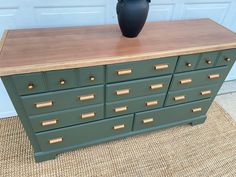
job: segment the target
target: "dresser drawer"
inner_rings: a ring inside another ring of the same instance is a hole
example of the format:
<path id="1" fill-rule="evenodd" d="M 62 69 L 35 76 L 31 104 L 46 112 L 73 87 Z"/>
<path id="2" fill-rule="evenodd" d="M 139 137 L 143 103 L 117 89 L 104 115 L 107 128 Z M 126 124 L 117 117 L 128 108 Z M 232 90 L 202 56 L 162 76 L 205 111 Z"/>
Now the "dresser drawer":
<path id="1" fill-rule="evenodd" d="M 202 99 L 209 98 L 216 95 L 218 90 L 220 86 L 218 85 L 212 85 L 208 86 L 200 87 L 195 88 L 187 89 L 179 91 L 173 91 L 168 93 L 165 103 L 165 106 L 175 105 L 177 104 L 184 103 L 192 101 L 200 100 Z"/>
<path id="2" fill-rule="evenodd" d="M 54 130 L 49 131 L 35 134 L 39 143 L 40 147 L 42 151 L 47 151 L 71 146 L 81 144 L 81 145 L 85 144 L 99 141 L 99 140 L 114 136 L 122 135 L 122 134 L 130 132 L 132 128 L 133 119 L 133 115 L 129 115 L 125 116 L 109 119 L 98 121 L 93 122 L 75 126 Z"/>
<path id="3" fill-rule="evenodd" d="M 80 107 L 97 104 L 105 102 L 104 101 L 104 87 L 102 86 L 92 86 L 94 87 L 89 87 L 79 88 L 67 90 L 52 92 L 45 93 L 41 94 L 25 96 L 21 97 L 25 109 L 28 115 L 32 115 L 46 113 L 55 111 L 64 110 L 70 108 Z"/>
<path id="4" fill-rule="evenodd" d="M 194 70 L 196 67 L 196 66 L 198 63 L 200 56 L 200 54 L 191 54 L 193 55 L 188 55 L 180 56 L 178 60 L 177 65 L 175 72 L 177 73 L 178 72 L 182 72 Z"/>
<path id="5" fill-rule="evenodd" d="M 136 113 L 135 116 L 133 130 L 135 131 L 147 128 L 155 127 L 164 125 L 168 124 L 172 124 L 176 122 L 182 121 L 196 117 L 203 115 L 206 113 L 211 103 L 211 99 L 205 99 L 207 100 L 198 101 L 169 107 L 140 113 Z"/>
<path id="6" fill-rule="evenodd" d="M 108 84 L 106 87 L 106 101 L 108 102 L 112 102 L 127 99 L 143 96 L 157 94 L 162 93 L 167 91 L 171 79 L 171 75 L 167 76 L 153 78 L 145 79 L 133 81 L 119 83 L 113 84 Z"/>
<path id="7" fill-rule="evenodd" d="M 125 101 L 121 101 L 110 103 L 106 103 L 106 117 L 110 117 L 127 114 L 141 111 L 153 109 L 162 107 L 164 103 L 165 95 L 167 94 L 157 94 L 159 95 L 155 95 L 131 99 Z"/>
<path id="8" fill-rule="evenodd" d="M 236 57 L 236 49 L 229 49 L 231 50 L 226 50 L 222 51 L 220 55 L 216 64 L 216 66 L 218 66 L 229 65 L 229 66 L 233 65 L 234 61 L 235 63 Z"/>
<path id="9" fill-rule="evenodd" d="M 98 105 L 80 108 L 72 109 L 44 114 L 29 117 L 33 130 L 36 132 L 44 131 L 59 128 L 88 122 L 97 120 L 105 118 L 104 117 L 104 107 L 103 103 Z"/>
<path id="10" fill-rule="evenodd" d="M 42 73 L 33 73 L 29 74 L 24 74 L 16 75 L 12 76 L 13 81 L 19 95 L 24 95 L 37 93 L 46 91 L 46 87 L 44 79 Z"/>
<path id="11" fill-rule="evenodd" d="M 213 52 L 209 52 L 201 54 L 201 57 L 199 62 L 197 66 L 197 69 L 209 68 L 214 66 L 216 62 L 217 58 L 219 54 L 219 52 L 215 51 Z"/>
<path id="12" fill-rule="evenodd" d="M 135 79 L 148 77 L 155 76 L 166 75 L 172 73 L 174 71 L 177 59 L 177 57 L 171 57 L 169 58 L 155 59 L 151 60 L 134 62 L 130 62 L 117 64 L 107 65 L 107 73 L 106 71 L 107 82 L 110 83 L 114 82 L 130 80 Z"/>
<path id="13" fill-rule="evenodd" d="M 202 70 L 189 72 L 184 73 L 174 74 L 173 78 L 171 83 L 170 90 L 177 90 L 186 89 L 198 86 L 213 84 L 216 84 L 222 82 L 225 78 L 228 71 L 227 72 L 227 67 L 218 67 L 220 68 L 215 68 Z"/>

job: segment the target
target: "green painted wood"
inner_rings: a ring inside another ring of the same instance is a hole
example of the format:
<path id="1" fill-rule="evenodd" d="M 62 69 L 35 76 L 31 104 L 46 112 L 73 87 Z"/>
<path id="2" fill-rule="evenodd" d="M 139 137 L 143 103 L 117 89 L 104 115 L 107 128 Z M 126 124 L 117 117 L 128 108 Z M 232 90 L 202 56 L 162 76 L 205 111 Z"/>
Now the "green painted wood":
<path id="1" fill-rule="evenodd" d="M 213 67 L 218 57 L 219 53 L 218 51 L 213 51 L 215 52 L 209 52 L 201 54 L 200 60 L 197 66 L 197 69 L 209 68 Z"/>
<path id="2" fill-rule="evenodd" d="M 178 60 L 176 69 L 175 71 L 176 73 L 181 72 L 191 71 L 195 69 L 198 63 L 200 58 L 200 54 L 191 54 L 193 55 L 188 55 L 180 56 Z"/>
<path id="3" fill-rule="evenodd" d="M 114 102 L 110 103 L 106 103 L 106 117 L 110 117 L 122 115 L 137 112 L 142 111 L 159 108 L 163 106 L 166 93 L 163 94 L 160 94 L 148 96 L 135 98 L 123 101 Z M 147 106 L 146 103 L 151 101 L 158 101 L 158 104 L 153 106 Z M 122 107 L 127 107 L 127 109 L 123 111 L 117 112 L 114 110 L 117 108 L 124 108 Z"/>
<path id="4" fill-rule="evenodd" d="M 168 92 L 168 94 L 165 102 L 165 106 L 168 106 L 175 105 L 188 102 L 195 101 L 203 99 L 209 98 L 217 93 L 221 85 L 215 84 L 213 85 L 209 85 L 201 87 L 193 88 L 186 89 L 178 91 L 174 91 Z M 202 95 L 201 92 L 203 91 L 210 91 L 211 93 L 206 95 Z M 186 97 L 185 98 L 181 100 L 175 100 L 175 98 L 180 97 L 182 96 Z"/>
<path id="5" fill-rule="evenodd" d="M 37 93 L 46 91 L 46 86 L 44 81 L 43 74 L 41 73 L 32 73 L 28 74 L 24 74 L 16 75 L 12 76 L 13 81 L 17 91 L 19 95 L 24 95 Z M 28 86 L 30 85 L 33 84 L 33 89 L 29 89 Z"/>
<path id="6" fill-rule="evenodd" d="M 106 102 L 111 102 L 123 100 L 137 97 L 146 96 L 156 94 L 163 93 L 167 92 L 171 78 L 171 74 L 167 76 L 157 77 L 153 78 L 143 79 L 132 81 L 124 82 L 120 83 L 110 84 L 106 85 Z M 125 90 L 129 89 L 129 93 L 122 95 L 117 95 L 117 91 Z M 152 85 L 158 85 L 162 84 L 163 86 L 162 88 L 152 89 L 151 88 Z"/>
<path id="7" fill-rule="evenodd" d="M 30 95 L 21 97 L 24 107 L 28 115 L 34 115 L 52 112 L 54 111 L 58 111 L 70 108 L 77 108 L 86 106 L 91 105 L 99 104 L 104 102 L 104 86 L 91 86 L 93 87 L 89 87 L 79 88 L 67 90 L 52 92 L 45 93 L 33 95 Z M 51 107 L 40 108 L 36 108 L 36 103 L 45 102 L 47 102 L 52 100 L 53 104 Z M 94 94 L 94 99 L 87 100 L 81 101 L 79 97 L 87 95 L 92 95 L 90 94 Z"/>
<path id="8" fill-rule="evenodd" d="M 60 129 L 39 133 L 36 134 L 36 136 L 40 145 L 41 151 L 45 151 L 62 148 L 64 147 L 71 146 L 78 144 L 82 144 L 91 141 L 102 139 L 110 136 L 114 136 L 120 134 L 128 133 L 132 130 L 133 116 L 134 115 L 127 115 L 125 116 L 119 117 L 111 119 L 102 120 L 97 122 L 93 122 L 82 125 L 78 125 Z M 49 144 L 49 140 L 54 139 L 59 137 L 63 137 L 63 141 L 58 143 L 53 144 Z M 114 127 L 118 125 L 124 125 L 124 128 L 119 129 L 115 130 Z"/>
<path id="9" fill-rule="evenodd" d="M 191 103 L 188 103 L 180 105 L 169 107 L 139 113 L 135 113 L 134 123 L 134 127 L 133 129 L 134 131 L 162 125 L 167 125 L 172 123 L 181 121 L 204 115 L 207 111 L 212 102 L 208 98 L 207 100 L 199 101 Z M 142 120 L 151 119 L 149 118 L 153 118 L 154 121 L 150 123 L 144 124 Z M 202 112 L 197 112 L 195 113 L 191 110 L 195 108 L 202 108 Z"/>
<path id="10" fill-rule="evenodd" d="M 234 63 L 236 59 L 236 49 L 230 49 L 228 50 L 222 51 L 220 55 L 216 64 L 216 66 L 224 66 L 222 65 L 232 66 Z M 227 60 L 230 59 L 229 61 Z"/>
<path id="11" fill-rule="evenodd" d="M 55 129 L 73 125 L 85 123 L 93 121 L 96 121 L 104 118 L 104 105 L 102 104 L 98 104 L 100 105 L 96 105 L 87 107 L 72 109 L 55 112 L 53 112 L 46 114 L 42 114 L 33 116 L 29 116 L 30 121 L 34 132 L 38 132 L 43 131 Z M 48 121 L 51 121 L 56 119 L 56 123 L 51 125 L 44 126 L 43 127 L 42 122 Z M 91 117 L 86 118 L 82 118 L 83 113 L 84 114 L 88 114 L 89 113 L 95 113 L 95 115 Z"/>
<path id="12" fill-rule="evenodd" d="M 135 79 L 148 77 L 165 75 L 173 73 L 174 71 L 177 60 L 177 57 L 171 57 L 169 58 L 155 59 L 143 61 L 133 62 L 120 63 L 118 64 L 107 65 L 107 69 L 106 74 L 107 82 L 110 83 L 114 82 L 131 80 Z M 131 69 L 132 71 L 132 73 L 125 75 L 119 75 L 118 76 L 117 71 L 121 70 L 125 70 L 127 69 Z M 169 66 L 168 68 L 164 69 L 156 70 L 154 66 L 160 64 L 168 64 Z"/>

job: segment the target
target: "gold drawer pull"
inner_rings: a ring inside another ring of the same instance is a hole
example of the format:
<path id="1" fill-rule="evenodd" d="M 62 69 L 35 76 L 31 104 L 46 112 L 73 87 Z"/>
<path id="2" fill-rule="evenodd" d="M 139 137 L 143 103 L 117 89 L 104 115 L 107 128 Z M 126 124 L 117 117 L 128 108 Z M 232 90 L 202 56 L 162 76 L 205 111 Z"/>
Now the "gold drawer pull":
<path id="1" fill-rule="evenodd" d="M 154 122 L 154 119 L 152 118 L 146 118 L 148 119 L 143 119 L 143 124 L 146 124 Z"/>
<path id="2" fill-rule="evenodd" d="M 59 81 L 60 85 L 65 85 L 65 79 L 64 81 L 63 79 Z"/>
<path id="3" fill-rule="evenodd" d="M 158 101 L 156 100 L 154 101 L 152 101 L 146 102 L 146 105 L 147 107 L 152 106 L 158 105 Z"/>
<path id="4" fill-rule="evenodd" d="M 60 138 L 51 139 L 47 142 L 49 142 L 49 144 L 54 144 L 59 143 L 63 141 L 63 138 L 62 137 L 58 137 Z"/>
<path id="5" fill-rule="evenodd" d="M 125 69 L 123 70 L 118 70 L 117 73 L 119 75 L 127 75 L 132 73 L 132 69 Z"/>
<path id="6" fill-rule="evenodd" d="M 164 87 L 164 84 L 153 84 L 155 85 L 150 85 L 150 89 L 152 90 L 159 89 Z"/>
<path id="7" fill-rule="evenodd" d="M 201 91 L 201 95 L 203 96 L 211 94 L 211 90 L 207 90 L 205 91 Z"/>
<path id="8" fill-rule="evenodd" d="M 220 78 L 220 74 L 212 74 L 208 76 L 209 79 L 213 79 Z"/>
<path id="9" fill-rule="evenodd" d="M 117 114 L 119 112 L 123 112 L 127 110 L 129 108 L 126 106 L 122 107 L 115 108 L 115 110 L 114 110 Z"/>
<path id="10" fill-rule="evenodd" d="M 84 95 L 79 97 L 80 101 L 84 101 L 94 99 L 95 98 L 95 94 L 92 94 L 88 95 Z"/>
<path id="11" fill-rule="evenodd" d="M 37 108 L 41 108 L 52 107 L 53 105 L 53 101 L 47 101 L 43 102 L 35 103 L 35 107 Z"/>
<path id="12" fill-rule="evenodd" d="M 121 125 L 116 125 L 112 128 L 115 130 L 117 130 L 125 128 L 125 125 L 123 124 L 119 124 Z"/>
<path id="13" fill-rule="evenodd" d="M 190 78 L 186 79 L 180 80 L 180 84 L 188 84 L 192 82 L 192 80 L 193 79 Z"/>
<path id="14" fill-rule="evenodd" d="M 30 90 L 30 91 L 34 89 L 34 84 L 30 83 L 29 85 L 28 83 L 28 90 Z"/>
<path id="15" fill-rule="evenodd" d="M 194 113 L 203 111 L 202 110 L 202 108 L 200 107 L 198 108 L 193 108 L 192 111 Z"/>
<path id="16" fill-rule="evenodd" d="M 54 125 L 58 123 L 58 120 L 57 119 L 54 119 L 50 120 L 42 121 L 41 124 L 43 126 L 47 126 Z"/>
<path id="17" fill-rule="evenodd" d="M 183 95 L 179 96 L 174 97 L 175 102 L 176 101 L 180 101 L 185 99 L 186 97 Z"/>
<path id="18" fill-rule="evenodd" d="M 206 63 L 210 65 L 211 63 L 212 65 L 212 61 L 209 59 L 210 60 L 206 60 Z"/>
<path id="19" fill-rule="evenodd" d="M 169 66 L 168 64 L 157 64 L 159 65 L 155 65 L 154 68 L 157 70 L 167 69 Z"/>
<path id="20" fill-rule="evenodd" d="M 130 89 L 125 89 L 121 90 L 117 90 L 116 93 L 118 96 L 121 95 L 129 94 L 130 93 Z"/>
<path id="21" fill-rule="evenodd" d="M 95 81 L 96 78 L 93 76 L 91 76 L 89 77 L 90 81 Z"/>
<path id="22" fill-rule="evenodd" d="M 96 113 L 94 112 L 89 113 L 81 114 L 81 118 L 84 119 L 95 117 Z"/>
<path id="23" fill-rule="evenodd" d="M 226 58 L 223 59 L 228 62 L 231 61 L 231 58 L 226 57 Z"/>
<path id="24" fill-rule="evenodd" d="M 186 63 L 187 68 L 188 67 L 192 67 L 192 64 L 190 63 Z"/>

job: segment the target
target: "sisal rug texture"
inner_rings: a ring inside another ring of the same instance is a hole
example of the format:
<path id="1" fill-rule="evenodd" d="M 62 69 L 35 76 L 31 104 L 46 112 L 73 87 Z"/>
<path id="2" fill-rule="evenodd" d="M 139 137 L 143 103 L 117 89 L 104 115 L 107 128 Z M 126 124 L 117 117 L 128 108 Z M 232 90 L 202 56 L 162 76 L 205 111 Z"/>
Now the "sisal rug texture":
<path id="1" fill-rule="evenodd" d="M 33 158 L 32 149 L 18 118 L 14 117 L 0 120 L 0 177 L 33 177 L 37 176 L 48 177 L 60 176 L 65 177 L 236 177 L 236 124 L 228 114 L 218 105 L 215 102 L 211 107 L 208 113 L 208 118 L 205 124 L 195 126 L 185 125 L 144 134 L 89 147 L 76 150 L 59 155 L 55 160 L 48 161 L 36 164 Z"/>

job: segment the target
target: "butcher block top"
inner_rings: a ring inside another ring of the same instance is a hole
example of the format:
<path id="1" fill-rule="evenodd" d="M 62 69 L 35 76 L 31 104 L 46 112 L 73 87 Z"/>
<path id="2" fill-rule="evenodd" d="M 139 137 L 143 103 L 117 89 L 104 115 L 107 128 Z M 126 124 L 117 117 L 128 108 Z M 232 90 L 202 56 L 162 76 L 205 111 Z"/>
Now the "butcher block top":
<path id="1" fill-rule="evenodd" d="M 181 55 L 217 50 L 236 48 L 236 35 L 222 26 L 208 19 L 201 19 L 197 20 L 189 20 L 175 21 L 147 23 L 143 30 L 137 38 L 126 38 L 122 36 L 118 25 L 107 25 L 79 27 L 73 27 L 34 29 L 7 30 L 1 42 L 0 51 L 0 76 L 10 75 L 24 73 L 82 67 L 98 65 L 118 63 L 130 61 L 135 61 Z"/>

